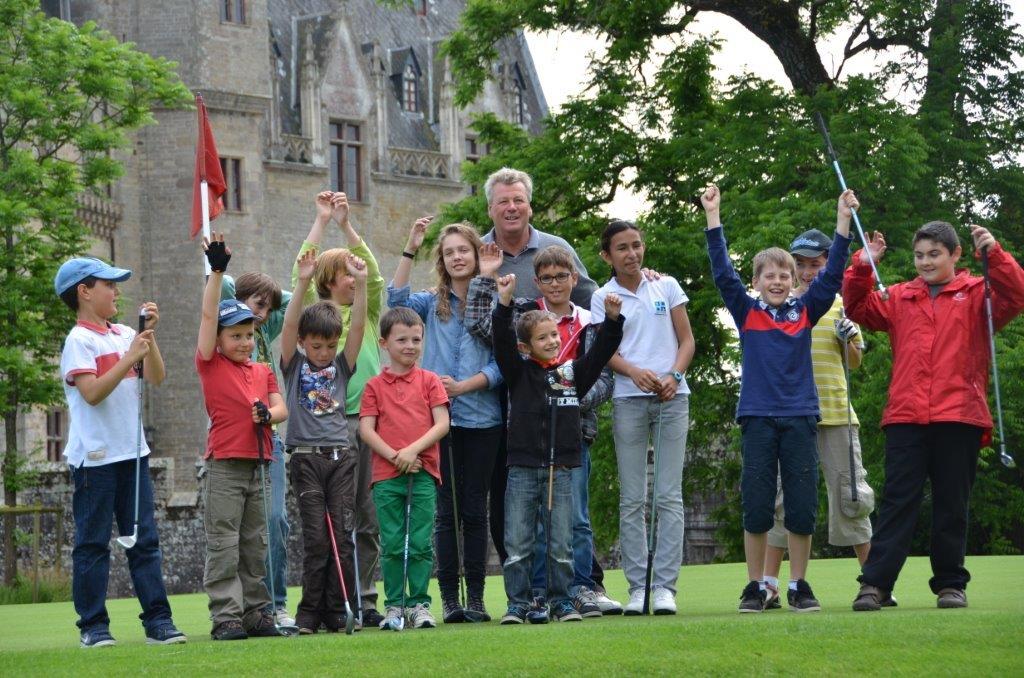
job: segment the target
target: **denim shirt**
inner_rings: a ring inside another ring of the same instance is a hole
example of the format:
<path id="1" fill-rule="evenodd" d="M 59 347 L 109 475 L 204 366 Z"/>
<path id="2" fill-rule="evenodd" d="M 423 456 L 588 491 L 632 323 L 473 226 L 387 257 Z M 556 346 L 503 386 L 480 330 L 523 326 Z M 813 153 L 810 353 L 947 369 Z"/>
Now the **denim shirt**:
<path id="1" fill-rule="evenodd" d="M 482 371 L 487 379 L 489 387 L 454 398 L 450 406 L 451 425 L 464 428 L 486 428 L 501 425 L 500 405 L 496 388 L 503 381 L 490 347 L 468 333 L 459 314 L 461 303 L 457 296 L 451 295 L 452 317 L 443 322 L 436 314 L 436 294 L 428 292 L 411 293 L 409 285 L 398 289 L 389 284 L 387 291 L 387 302 L 389 307 L 403 306 L 414 310 L 425 322 L 424 352 L 421 367 L 442 376 L 447 375 L 460 382 Z"/>

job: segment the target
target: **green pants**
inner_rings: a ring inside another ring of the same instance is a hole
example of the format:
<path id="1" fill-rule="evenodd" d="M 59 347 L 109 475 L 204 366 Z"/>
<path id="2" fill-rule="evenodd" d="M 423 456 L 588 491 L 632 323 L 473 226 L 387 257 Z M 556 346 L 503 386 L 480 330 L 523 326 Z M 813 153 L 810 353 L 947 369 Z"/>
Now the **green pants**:
<path id="1" fill-rule="evenodd" d="M 412 478 L 412 498 L 410 518 L 408 567 L 408 595 L 406 599 L 406 606 L 432 602 L 428 592 L 429 579 L 433 568 L 432 535 L 436 501 L 435 481 L 426 471 L 377 482 L 373 487 L 373 496 L 379 522 L 382 551 L 381 567 L 385 593 L 385 607 L 396 607 L 401 605 L 405 583 L 403 579 L 403 559 L 405 543 L 406 496 Z"/>

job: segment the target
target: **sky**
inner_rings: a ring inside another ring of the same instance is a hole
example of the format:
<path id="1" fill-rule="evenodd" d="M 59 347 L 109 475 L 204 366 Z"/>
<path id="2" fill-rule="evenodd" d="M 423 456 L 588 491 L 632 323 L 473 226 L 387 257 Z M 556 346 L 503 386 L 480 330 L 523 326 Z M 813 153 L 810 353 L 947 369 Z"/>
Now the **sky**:
<path id="1" fill-rule="evenodd" d="M 526 36 L 549 108 L 554 111 L 570 97 L 580 92 L 585 84 L 589 53 L 603 51 L 603 41 L 591 35 L 569 31 L 540 33 L 527 31 Z M 717 13 L 702 12 L 692 26 L 692 30 L 706 35 L 717 33 L 722 40 L 722 46 L 714 61 L 718 77 L 723 80 L 729 76 L 747 71 L 766 79 L 771 79 L 788 86 L 788 81 L 779 62 L 767 45 L 755 38 L 733 19 Z M 605 208 L 606 215 L 632 219 L 644 207 L 644 197 L 621 189 L 611 204 Z M 825 67 L 832 73 L 840 62 L 847 35 L 840 32 L 838 37 L 818 48 L 823 51 Z M 871 72 L 884 57 L 865 52 L 852 59 L 844 68 L 844 75 Z M 1010 2 L 1014 20 L 1018 25 L 1024 22 L 1024 0 Z M 557 64 L 557 68 L 545 66 L 549 64 Z"/>

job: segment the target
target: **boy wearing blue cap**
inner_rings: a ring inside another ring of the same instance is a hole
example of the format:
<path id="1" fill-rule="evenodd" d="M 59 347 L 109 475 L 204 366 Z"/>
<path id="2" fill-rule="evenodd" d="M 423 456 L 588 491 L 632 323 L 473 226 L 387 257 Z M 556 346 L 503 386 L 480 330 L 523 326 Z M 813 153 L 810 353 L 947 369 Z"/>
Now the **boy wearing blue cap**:
<path id="1" fill-rule="evenodd" d="M 158 305 L 149 301 L 139 311 L 147 317 L 144 331 L 138 333 L 130 327 L 110 321 L 117 315 L 118 284 L 131 276 L 130 270 L 115 268 L 96 258 L 74 258 L 62 264 L 54 280 L 56 294 L 76 313 L 77 321 L 64 342 L 60 370 L 71 421 L 65 453 L 74 480 L 73 511 L 75 526 L 72 585 L 82 648 L 115 645 L 105 604 L 109 571 L 112 517 L 116 517 L 120 534 L 130 534 L 133 528 L 136 469 L 135 460 L 139 453 L 139 503 L 137 540 L 126 554 L 135 591 L 142 607 L 141 618 L 149 644 L 185 643 L 187 637 L 174 626 L 161 572 L 161 556 L 153 509 L 153 491 L 148 470 L 148 446 L 136 427 L 140 425 L 136 364 L 144 364 L 143 377 L 152 384 L 161 384 L 166 370 L 153 331 L 159 320 Z"/>
<path id="2" fill-rule="evenodd" d="M 261 487 L 260 463 L 268 462 L 272 443 L 271 425 L 285 420 L 289 415 L 271 367 L 250 359 L 254 346 L 254 316 L 248 306 L 234 299 L 218 302 L 223 276 L 231 255 L 221 235 L 203 242 L 211 270 L 204 292 L 197 350 L 195 361 L 210 422 L 204 466 L 206 472 L 203 485 L 204 523 L 207 545 L 204 576 L 214 640 L 241 640 L 253 636 L 279 636 L 266 583 L 266 520 L 261 501 L 268 489 Z"/>

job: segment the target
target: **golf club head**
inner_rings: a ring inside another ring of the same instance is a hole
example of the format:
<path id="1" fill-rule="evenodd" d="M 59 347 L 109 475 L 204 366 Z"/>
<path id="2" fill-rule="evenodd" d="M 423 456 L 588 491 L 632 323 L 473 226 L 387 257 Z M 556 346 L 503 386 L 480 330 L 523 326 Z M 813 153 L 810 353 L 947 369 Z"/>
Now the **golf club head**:
<path id="1" fill-rule="evenodd" d="M 345 635 L 352 635 L 354 631 L 355 627 L 355 618 L 349 603 L 347 600 L 345 606 L 346 612 Z"/>
<path id="2" fill-rule="evenodd" d="M 274 624 L 280 634 L 285 637 L 290 637 L 299 635 L 299 630 L 297 626 Z"/>
<path id="3" fill-rule="evenodd" d="M 131 535 L 123 536 L 118 537 L 116 540 L 119 545 L 126 549 L 130 549 L 134 547 L 137 541 L 137 525 Z"/>
<path id="4" fill-rule="evenodd" d="M 394 631 L 402 631 L 405 625 L 405 621 L 404 616 L 397 619 L 392 619 L 389 623 L 389 627 Z"/>
<path id="5" fill-rule="evenodd" d="M 1016 468 L 1016 462 L 1012 456 L 1005 452 L 1000 452 L 1000 460 L 1004 467 L 1011 469 Z"/>

